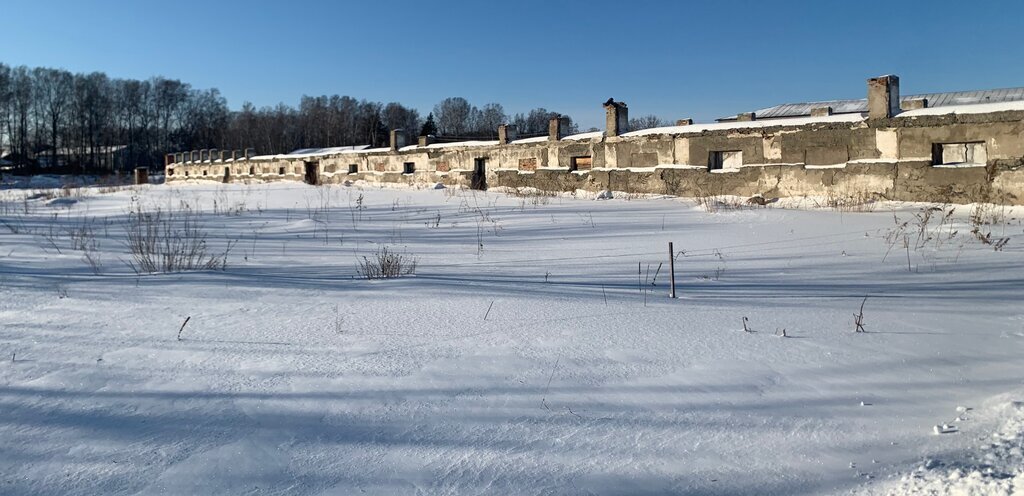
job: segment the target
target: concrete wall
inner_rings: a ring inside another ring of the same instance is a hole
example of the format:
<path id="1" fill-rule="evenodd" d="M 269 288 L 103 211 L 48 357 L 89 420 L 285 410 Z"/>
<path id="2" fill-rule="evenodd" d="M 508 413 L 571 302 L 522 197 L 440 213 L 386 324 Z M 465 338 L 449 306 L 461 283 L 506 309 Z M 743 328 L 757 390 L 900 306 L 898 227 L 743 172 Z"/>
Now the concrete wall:
<path id="1" fill-rule="evenodd" d="M 306 161 L 317 164 L 320 183 L 336 183 L 356 179 L 384 183 L 434 183 L 470 186 L 475 160 L 485 158 L 488 186 L 527 187 L 559 191 L 608 189 L 638 193 L 659 193 L 685 196 L 726 195 L 777 197 L 831 195 L 914 201 L 1024 203 L 1024 111 L 1007 111 L 984 114 L 955 114 L 914 117 L 871 118 L 852 122 L 823 120 L 797 126 L 781 121 L 757 121 L 758 126 L 685 133 L 686 127 L 672 128 L 673 134 L 603 137 L 474 146 L 467 145 L 419 146 L 396 151 L 382 150 L 339 153 L 315 158 L 259 158 L 217 159 L 193 162 L 199 154 L 187 152 L 171 155 L 175 163 L 168 165 L 167 181 L 274 181 L 279 180 L 304 181 Z M 953 142 L 985 142 L 987 163 L 980 167 L 947 167 L 932 163 L 933 146 Z M 711 152 L 742 150 L 742 167 L 728 171 L 708 171 L 707 166 Z M 405 163 L 414 163 L 414 173 L 403 174 Z M 359 172 L 349 175 L 349 164 L 356 164 Z"/>

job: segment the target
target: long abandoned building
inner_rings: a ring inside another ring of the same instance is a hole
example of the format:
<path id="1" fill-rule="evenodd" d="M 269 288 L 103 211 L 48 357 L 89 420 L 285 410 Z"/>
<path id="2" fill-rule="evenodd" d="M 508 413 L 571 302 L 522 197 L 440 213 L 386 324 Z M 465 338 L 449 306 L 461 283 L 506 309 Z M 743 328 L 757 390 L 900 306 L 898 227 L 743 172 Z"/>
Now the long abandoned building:
<path id="1" fill-rule="evenodd" d="M 289 154 L 256 156 L 253 151 L 204 150 L 167 154 L 165 178 L 169 181 L 197 181 L 250 182 L 288 180 L 319 184 L 361 180 L 383 183 L 439 183 L 482 189 L 490 187 L 531 187 L 547 191 L 604 190 L 691 196 L 725 195 L 774 197 L 825 196 L 840 199 L 876 199 L 962 203 L 985 202 L 1024 205 L 1024 88 L 931 94 L 900 97 L 898 76 L 888 75 L 867 80 L 867 99 L 778 105 L 703 125 L 680 119 L 678 125 L 628 132 L 628 106 L 611 100 L 605 103 L 607 130 L 566 136 L 564 119 L 551 119 L 548 136 L 518 139 L 512 125 L 498 128 L 498 140 L 434 143 L 432 137 L 422 135 L 416 144 L 405 145 L 402 130 L 392 130 L 389 148 L 348 147 L 297 151 Z"/>

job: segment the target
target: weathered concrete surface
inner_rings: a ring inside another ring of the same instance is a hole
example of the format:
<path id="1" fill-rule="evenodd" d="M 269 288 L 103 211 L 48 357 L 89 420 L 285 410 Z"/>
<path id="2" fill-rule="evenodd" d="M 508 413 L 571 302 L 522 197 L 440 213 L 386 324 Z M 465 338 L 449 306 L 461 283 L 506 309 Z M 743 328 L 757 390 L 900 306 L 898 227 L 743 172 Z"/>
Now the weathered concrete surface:
<path id="1" fill-rule="evenodd" d="M 487 182 L 490 186 L 529 187 L 547 191 L 604 190 L 689 196 L 726 195 L 751 196 L 829 196 L 964 203 L 981 201 L 1024 205 L 1024 111 L 1008 111 L 983 114 L 955 114 L 912 117 L 886 117 L 849 121 L 820 121 L 795 126 L 784 121 L 757 121 L 758 127 L 709 130 L 688 132 L 688 126 L 676 128 L 672 133 L 637 136 L 603 136 L 537 141 L 498 143 L 428 145 L 430 141 L 421 141 L 420 146 L 333 154 L 317 158 L 320 182 L 327 183 L 362 180 L 380 183 L 441 183 L 452 186 L 469 186 L 477 159 L 484 159 Z M 209 149 L 170 155 L 177 162 L 167 166 L 167 181 L 303 181 L 305 172 L 304 158 L 254 158 L 251 150 L 211 162 Z M 987 162 L 978 166 L 952 166 L 934 163 L 933 149 L 947 143 L 984 143 Z M 742 166 L 734 170 L 712 172 L 707 169 L 712 152 L 742 151 Z M 403 174 L 405 163 L 413 163 L 415 172 Z"/>

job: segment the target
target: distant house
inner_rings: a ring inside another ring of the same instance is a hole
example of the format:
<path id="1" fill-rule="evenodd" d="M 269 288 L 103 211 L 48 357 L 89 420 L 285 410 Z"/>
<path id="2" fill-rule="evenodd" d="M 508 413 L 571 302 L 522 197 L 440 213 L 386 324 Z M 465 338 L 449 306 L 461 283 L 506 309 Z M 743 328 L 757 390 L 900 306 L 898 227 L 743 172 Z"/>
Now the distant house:
<path id="1" fill-rule="evenodd" d="M 128 162 L 128 145 L 109 145 L 98 147 L 94 149 L 84 148 L 58 148 L 55 155 L 52 149 L 39 151 L 36 155 L 38 166 L 45 169 L 51 168 L 78 167 L 86 166 L 97 169 L 104 169 L 112 171 L 126 169 Z"/>
<path id="2" fill-rule="evenodd" d="M 14 170 L 15 166 L 12 153 L 9 149 L 5 148 L 0 148 L 0 172 L 5 172 Z"/>

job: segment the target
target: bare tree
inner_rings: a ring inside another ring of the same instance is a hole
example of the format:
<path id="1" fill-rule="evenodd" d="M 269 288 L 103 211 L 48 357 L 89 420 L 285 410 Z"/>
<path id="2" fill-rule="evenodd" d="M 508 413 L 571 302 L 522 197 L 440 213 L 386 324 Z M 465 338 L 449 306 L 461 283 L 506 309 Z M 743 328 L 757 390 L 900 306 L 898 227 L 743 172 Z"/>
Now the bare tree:
<path id="1" fill-rule="evenodd" d="M 629 130 L 639 130 L 646 129 L 669 126 L 670 123 L 654 115 L 647 115 L 634 118 L 629 118 Z"/>
<path id="2" fill-rule="evenodd" d="M 439 133 L 443 135 L 457 137 L 465 135 L 470 128 L 470 120 L 473 108 L 465 98 L 459 97 L 450 97 L 445 99 L 434 107 L 433 112 L 436 120 Z"/>
<path id="3" fill-rule="evenodd" d="M 486 136 L 497 137 L 497 127 L 508 122 L 508 117 L 505 113 L 502 105 L 497 103 L 490 103 L 485 105 L 480 111 L 476 121 L 476 134 L 482 136 Z"/>
<path id="4" fill-rule="evenodd" d="M 405 107 L 399 103 L 393 102 L 388 104 L 383 108 L 382 115 L 383 123 L 389 130 L 402 129 L 407 137 L 411 137 L 419 132 L 421 125 L 421 121 L 418 110 Z"/>
<path id="5" fill-rule="evenodd" d="M 29 147 L 30 138 L 29 134 L 30 116 L 32 112 L 33 100 L 32 96 L 33 86 L 31 75 L 27 67 L 21 66 L 12 70 L 11 85 L 12 95 L 11 99 L 13 124 L 12 129 L 12 147 L 17 155 L 18 163 L 23 165 L 28 157 L 30 152 Z"/>
<path id="6" fill-rule="evenodd" d="M 51 149 L 52 165 L 57 165 L 59 148 L 62 144 L 59 138 L 60 126 L 64 117 L 64 113 L 69 106 L 73 79 L 71 73 L 66 71 L 55 69 L 37 68 L 33 72 L 39 99 L 40 109 L 45 114 L 49 129 L 49 145 Z"/>
<path id="7" fill-rule="evenodd" d="M 527 135 L 537 135 L 547 133 L 550 119 L 557 117 L 568 117 L 556 112 L 549 111 L 544 108 L 535 108 L 525 115 L 521 113 L 517 114 L 513 117 L 512 123 L 516 126 L 520 134 Z M 573 134 L 578 132 L 578 127 L 569 117 L 569 128 L 565 131 L 569 134 Z"/>

